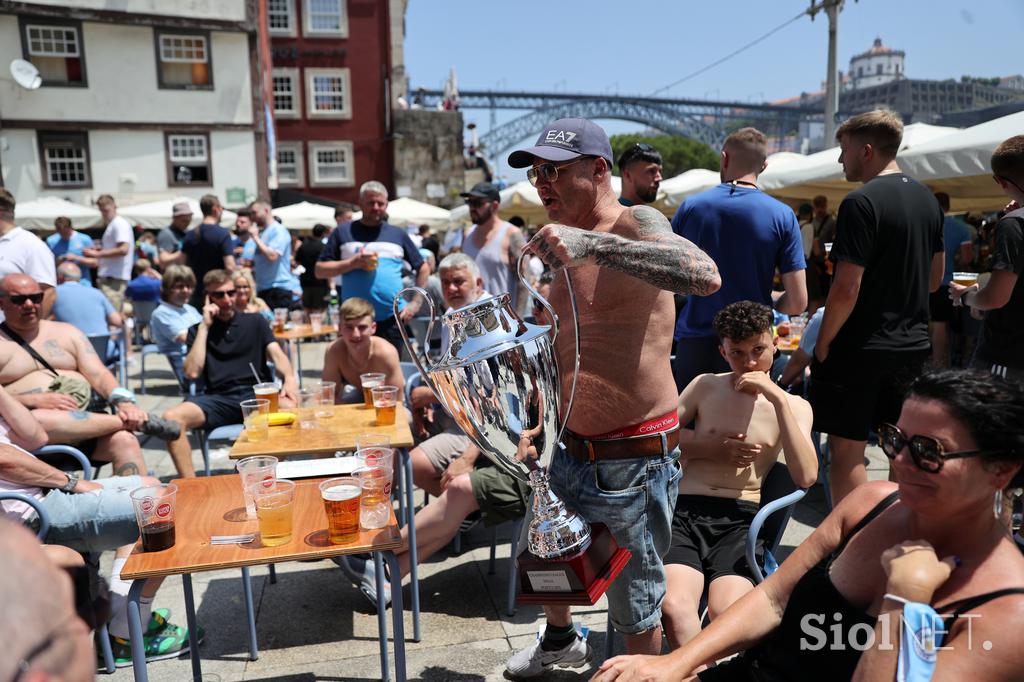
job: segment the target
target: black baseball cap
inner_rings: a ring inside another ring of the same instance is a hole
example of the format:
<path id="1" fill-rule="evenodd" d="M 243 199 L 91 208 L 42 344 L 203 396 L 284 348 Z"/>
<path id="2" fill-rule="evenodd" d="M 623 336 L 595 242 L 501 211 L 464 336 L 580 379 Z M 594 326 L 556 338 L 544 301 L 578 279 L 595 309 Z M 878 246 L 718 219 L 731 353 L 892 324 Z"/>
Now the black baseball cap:
<path id="1" fill-rule="evenodd" d="M 512 152 L 507 161 L 512 168 L 524 168 L 532 165 L 534 158 L 557 162 L 567 161 L 583 156 L 599 156 L 606 159 L 610 168 L 613 162 L 611 146 L 607 135 L 601 127 L 587 119 L 579 118 L 564 118 L 550 123 L 541 133 L 534 146 Z"/>
<path id="2" fill-rule="evenodd" d="M 481 198 L 500 202 L 501 198 L 497 186 L 492 183 L 486 181 L 475 184 L 469 192 L 459 193 L 462 198 Z"/>

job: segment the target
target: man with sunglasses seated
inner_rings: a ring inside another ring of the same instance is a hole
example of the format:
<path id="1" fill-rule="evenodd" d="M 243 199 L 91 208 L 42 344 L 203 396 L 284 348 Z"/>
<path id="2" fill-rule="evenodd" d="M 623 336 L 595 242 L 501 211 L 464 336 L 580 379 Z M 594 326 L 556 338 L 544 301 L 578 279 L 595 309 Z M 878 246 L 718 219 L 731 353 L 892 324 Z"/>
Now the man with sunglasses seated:
<path id="1" fill-rule="evenodd" d="M 719 351 L 731 369 L 728 373 L 700 375 L 685 388 L 679 398 L 679 423 L 696 422 L 694 438 L 682 444 L 680 460 L 687 462 L 673 516 L 671 548 L 665 556 L 667 587 L 662 619 L 672 649 L 680 647 L 701 631 L 699 604 L 707 584 L 709 618 L 713 620 L 755 586 L 746 561 L 746 542 L 751 522 L 759 508 L 762 482 L 784 449 L 791 478 L 800 489 L 810 487 L 817 479 L 817 458 L 810 436 L 813 417 L 809 404 L 802 398 L 788 393 L 769 378 L 777 342 L 772 335 L 773 313 L 768 306 L 748 300 L 728 305 L 716 314 L 713 323 L 720 342 Z"/>
<path id="2" fill-rule="evenodd" d="M 294 406 L 299 390 L 289 359 L 276 341 L 268 322 L 258 313 L 237 312 L 235 308 L 235 286 L 231 272 L 217 268 L 207 273 L 203 279 L 206 299 L 200 324 L 188 328 L 187 337 L 188 352 L 184 360 L 184 373 L 187 380 L 197 381 L 197 395 L 191 395 L 182 403 L 166 411 L 163 417 L 181 425 L 180 436 L 168 442 L 168 450 L 181 477 L 195 477 L 195 471 L 186 429 L 204 428 L 210 430 L 223 426 L 243 423 L 240 402 L 255 398 L 253 387 L 256 382 L 253 371 L 259 373 L 259 382 L 273 381 L 267 362 L 272 361 L 283 382 L 280 398 L 280 407 Z"/>
<path id="3" fill-rule="evenodd" d="M 167 439 L 179 436 L 179 427 L 137 408 L 133 392 L 121 386 L 106 367 L 85 334 L 66 323 L 40 319 L 43 293 L 38 283 L 25 274 L 12 274 L 0 280 L 0 309 L 6 314 L 6 321 L 0 325 L 0 383 L 24 405 L 33 411 L 33 416 L 43 425 L 51 444 L 74 444 L 96 463 L 111 462 L 116 476 L 131 475 L 145 471 L 139 443 L 132 431 Z M 114 414 L 104 411 L 87 411 L 105 407 L 95 396 L 106 401 L 116 409 Z"/>
<path id="4" fill-rule="evenodd" d="M 656 199 L 662 176 L 662 156 L 657 149 L 646 143 L 639 142 L 628 147 L 620 156 L 617 163 L 621 177 L 622 185 L 619 203 L 627 207 L 635 205 L 653 203 Z"/>

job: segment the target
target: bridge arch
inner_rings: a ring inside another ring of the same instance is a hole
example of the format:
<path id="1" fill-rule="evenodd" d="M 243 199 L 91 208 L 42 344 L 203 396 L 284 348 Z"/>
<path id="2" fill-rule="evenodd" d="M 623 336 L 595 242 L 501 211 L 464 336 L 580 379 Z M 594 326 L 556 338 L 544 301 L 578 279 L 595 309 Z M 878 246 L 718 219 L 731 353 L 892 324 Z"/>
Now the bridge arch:
<path id="1" fill-rule="evenodd" d="M 489 157 L 496 157 L 516 144 L 541 131 L 548 122 L 561 118 L 576 117 L 592 119 L 602 118 L 630 121 L 650 126 L 667 134 L 684 136 L 706 144 L 713 149 L 719 149 L 727 134 L 722 128 L 707 123 L 695 115 L 681 115 L 669 108 L 648 103 L 617 100 L 604 100 L 595 98 L 569 101 L 538 109 L 492 129 L 480 137 L 480 143 Z"/>

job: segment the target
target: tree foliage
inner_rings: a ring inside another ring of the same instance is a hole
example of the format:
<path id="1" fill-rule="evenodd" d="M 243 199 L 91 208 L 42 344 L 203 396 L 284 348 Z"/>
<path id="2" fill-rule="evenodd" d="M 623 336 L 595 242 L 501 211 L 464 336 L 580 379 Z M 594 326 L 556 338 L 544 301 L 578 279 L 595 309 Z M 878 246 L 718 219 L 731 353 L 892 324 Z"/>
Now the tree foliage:
<path id="1" fill-rule="evenodd" d="M 621 134 L 610 137 L 614 158 L 616 162 L 623 151 L 634 144 L 644 142 L 656 148 L 663 156 L 663 177 L 669 178 L 694 168 L 704 168 L 715 171 L 719 170 L 719 152 L 702 143 L 683 136 L 667 135 L 646 136 L 641 134 Z M 620 173 L 620 169 L 615 168 L 616 175 Z"/>

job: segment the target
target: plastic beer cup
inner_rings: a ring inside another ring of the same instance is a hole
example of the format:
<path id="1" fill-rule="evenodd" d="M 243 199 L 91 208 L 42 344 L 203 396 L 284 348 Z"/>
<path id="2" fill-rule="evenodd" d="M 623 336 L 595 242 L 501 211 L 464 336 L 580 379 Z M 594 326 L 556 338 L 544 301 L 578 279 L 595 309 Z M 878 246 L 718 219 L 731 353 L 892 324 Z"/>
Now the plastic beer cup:
<path id="1" fill-rule="evenodd" d="M 358 468 L 352 474 L 359 480 L 361 489 L 359 521 L 360 527 L 365 530 L 371 530 L 385 527 L 390 519 L 391 511 L 392 468 L 383 464 Z"/>
<path id="2" fill-rule="evenodd" d="M 249 441 L 259 441 L 266 440 L 269 436 L 269 425 L 268 418 L 270 401 L 266 399 L 253 399 L 242 401 L 240 405 L 242 411 L 246 436 Z"/>
<path id="3" fill-rule="evenodd" d="M 332 544 L 345 544 L 353 542 L 358 538 L 359 532 L 361 488 L 359 480 L 349 476 L 328 479 L 320 483 L 319 487 L 323 501 L 328 522 L 329 539 Z"/>
<path id="4" fill-rule="evenodd" d="M 379 426 L 395 425 L 398 388 L 394 386 L 389 386 L 383 385 L 371 389 L 373 400 L 373 404 L 376 411 L 376 424 Z"/>
<path id="5" fill-rule="evenodd" d="M 148 552 L 162 551 L 175 545 L 175 504 L 177 487 L 172 483 L 141 487 L 131 491 L 130 495 L 141 535 L 143 551 Z"/>
<path id="6" fill-rule="evenodd" d="M 360 375 L 360 380 L 363 392 L 364 400 L 364 404 L 367 409 L 372 409 L 374 406 L 372 394 L 372 389 L 383 384 L 386 377 L 384 373 L 365 373 Z"/>
<path id="7" fill-rule="evenodd" d="M 278 458 L 271 456 L 255 456 L 239 460 L 236 466 L 240 477 L 247 515 L 250 518 L 256 518 L 256 509 L 249 488 L 253 483 L 276 478 L 276 469 Z"/>
<path id="8" fill-rule="evenodd" d="M 293 502 L 295 483 L 289 480 L 272 478 L 254 483 L 248 488 L 254 499 L 262 544 L 266 546 L 280 546 L 292 540 Z"/>
<path id="9" fill-rule="evenodd" d="M 298 390 L 299 406 L 298 411 L 299 429 L 313 429 L 318 427 L 318 418 L 317 413 L 320 406 L 320 391 L 312 389 L 306 388 Z"/>
<path id="10" fill-rule="evenodd" d="M 269 401 L 269 413 L 274 413 L 279 411 L 279 396 L 280 390 L 277 384 L 272 382 L 265 382 L 253 385 L 253 390 L 256 398 L 261 399 L 265 399 Z"/>
<path id="11" fill-rule="evenodd" d="M 320 334 L 322 330 L 322 326 L 323 318 L 322 313 L 310 313 L 310 319 L 311 331 L 315 334 Z"/>
<path id="12" fill-rule="evenodd" d="M 318 407 L 316 411 L 316 416 L 321 419 L 326 418 L 330 418 L 334 416 L 333 407 L 335 403 L 336 382 L 326 381 L 322 381 L 311 385 L 315 389 L 319 390 L 319 398 Z"/>

